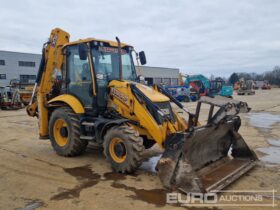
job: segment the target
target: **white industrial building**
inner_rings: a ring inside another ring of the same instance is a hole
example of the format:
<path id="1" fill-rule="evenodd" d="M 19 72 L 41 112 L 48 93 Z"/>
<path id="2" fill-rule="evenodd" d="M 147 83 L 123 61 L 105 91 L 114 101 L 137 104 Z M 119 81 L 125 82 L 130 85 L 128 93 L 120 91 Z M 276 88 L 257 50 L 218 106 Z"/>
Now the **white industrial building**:
<path id="1" fill-rule="evenodd" d="M 178 85 L 179 81 L 179 69 L 177 68 L 169 68 L 159 67 L 143 66 L 139 66 L 141 67 L 136 67 L 138 76 L 139 75 L 141 75 L 145 77 L 145 80 L 147 85 L 158 84 L 162 84 L 169 85 L 173 86 Z"/>
<path id="2" fill-rule="evenodd" d="M 36 77 L 40 62 L 41 58 L 41 55 L 39 54 L 23 53 L 19 52 L 3 51 L 0 50 L 0 86 L 4 86 L 9 85 L 11 79 L 19 79 L 21 83 L 34 83 Z"/>
<path id="3" fill-rule="evenodd" d="M 34 83 L 40 63 L 41 58 L 41 54 L 24 53 L 20 52 L 2 51 L 0 49 L 0 86 L 4 86 L 9 85 L 11 79 L 19 79 L 21 83 Z M 142 66 L 137 68 L 136 66 L 137 74 L 145 77 L 146 84 L 150 85 L 155 84 L 178 85 L 179 72 L 179 68 L 166 68 L 160 67 Z"/>

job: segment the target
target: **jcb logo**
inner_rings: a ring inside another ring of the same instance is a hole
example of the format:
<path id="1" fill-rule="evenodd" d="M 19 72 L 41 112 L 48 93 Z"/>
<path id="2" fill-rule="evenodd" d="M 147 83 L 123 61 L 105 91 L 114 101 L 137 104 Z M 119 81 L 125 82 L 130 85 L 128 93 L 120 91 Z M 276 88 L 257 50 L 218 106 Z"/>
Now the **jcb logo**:
<path id="1" fill-rule="evenodd" d="M 121 92 L 115 88 L 111 88 L 111 94 L 119 100 L 125 104 L 128 105 L 128 96 Z"/>

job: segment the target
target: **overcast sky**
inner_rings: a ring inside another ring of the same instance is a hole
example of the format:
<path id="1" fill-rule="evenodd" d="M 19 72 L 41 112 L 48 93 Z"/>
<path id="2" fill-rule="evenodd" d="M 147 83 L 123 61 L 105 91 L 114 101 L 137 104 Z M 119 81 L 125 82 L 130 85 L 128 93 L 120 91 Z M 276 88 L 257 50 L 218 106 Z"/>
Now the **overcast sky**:
<path id="1" fill-rule="evenodd" d="M 139 51 L 144 49 L 149 66 L 172 67 L 180 68 L 182 72 L 190 74 L 198 73 L 228 76 L 234 71 L 239 72 L 261 72 L 270 70 L 276 65 L 280 65 L 280 1 L 276 0 L 180 0 L 114 0 L 67 0 L 63 1 L 53 0 L 12 0 L 1 2 L 0 25 L 0 50 L 6 50 L 36 53 L 40 53 L 42 44 L 46 41 L 52 28 L 59 27 L 69 32 L 72 41 L 81 38 L 92 37 L 106 39 L 114 39 L 116 35 L 124 42 L 132 45 Z"/>

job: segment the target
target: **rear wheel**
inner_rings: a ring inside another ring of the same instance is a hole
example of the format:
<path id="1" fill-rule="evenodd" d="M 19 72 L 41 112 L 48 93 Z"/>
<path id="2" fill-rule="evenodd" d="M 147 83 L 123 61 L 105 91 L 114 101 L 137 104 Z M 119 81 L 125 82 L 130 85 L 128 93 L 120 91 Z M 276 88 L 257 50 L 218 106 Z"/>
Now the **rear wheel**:
<path id="1" fill-rule="evenodd" d="M 80 130 L 79 119 L 77 115 L 73 111 L 73 110 L 67 107 L 63 107 L 57 109 L 52 113 L 49 124 L 49 134 L 52 145 L 57 154 L 68 157 L 80 155 L 83 151 L 84 152 L 88 143 L 87 141 L 80 139 Z"/>
<path id="2" fill-rule="evenodd" d="M 112 167 L 114 171 L 122 173 L 131 173 L 135 171 L 141 164 L 143 160 L 142 155 L 144 150 L 143 139 L 140 137 L 138 132 L 131 127 L 126 125 L 122 125 L 120 126 L 116 126 L 108 130 L 104 138 L 104 142 L 103 144 L 104 148 L 104 152 L 106 159 L 110 162 Z"/>

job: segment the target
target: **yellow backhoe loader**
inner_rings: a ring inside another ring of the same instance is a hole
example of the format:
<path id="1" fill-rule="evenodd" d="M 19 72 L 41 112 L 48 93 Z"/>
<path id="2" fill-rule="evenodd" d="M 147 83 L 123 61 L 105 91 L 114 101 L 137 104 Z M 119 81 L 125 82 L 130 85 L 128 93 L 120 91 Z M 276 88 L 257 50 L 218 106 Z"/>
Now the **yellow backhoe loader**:
<path id="1" fill-rule="evenodd" d="M 135 53 L 137 62 L 139 61 L 143 65 L 147 62 L 143 51 L 137 53 L 132 46 L 122 43 L 116 36 L 116 42 L 97 39 L 92 38 L 69 42 L 70 34 L 56 27 L 51 33 L 49 40 L 43 45 L 42 57 L 31 101 L 27 108 L 29 116 L 37 116 L 39 120 L 39 134 L 41 139 L 50 139 L 53 148 L 58 155 L 69 157 L 82 154 L 90 141 L 103 147 L 104 153 L 113 170 L 120 173 L 133 173 L 147 157 L 148 151 L 156 145 L 164 151 L 156 166 L 159 176 L 164 186 L 171 189 L 176 189 L 186 192 L 216 192 L 231 183 L 254 166 L 257 159 L 255 154 L 247 145 L 244 140 L 238 132 L 241 123 L 237 114 L 241 112 L 248 112 L 250 109 L 246 103 L 221 97 L 212 98 L 202 97 L 198 103 L 196 113 L 192 114 L 184 106 L 171 96 L 160 86 L 149 87 L 140 83 L 135 70 L 132 54 Z M 210 104 L 208 121 L 204 126 L 198 122 L 201 104 Z M 187 112 L 187 119 L 183 118 L 172 108 L 171 104 L 175 104 L 182 111 Z M 216 106 L 218 111 L 213 111 Z"/>

